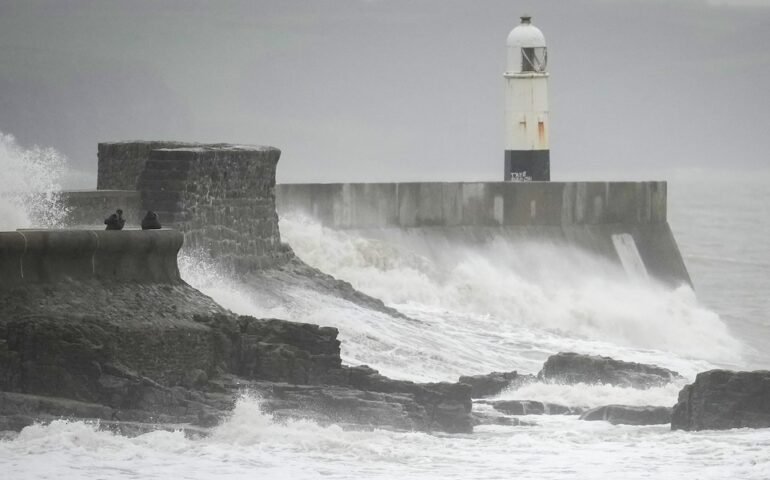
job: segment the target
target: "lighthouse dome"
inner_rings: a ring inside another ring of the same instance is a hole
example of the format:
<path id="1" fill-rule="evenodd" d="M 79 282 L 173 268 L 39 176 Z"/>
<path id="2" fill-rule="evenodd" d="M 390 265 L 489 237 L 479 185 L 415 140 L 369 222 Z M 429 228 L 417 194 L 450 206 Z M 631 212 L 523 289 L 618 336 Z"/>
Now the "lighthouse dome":
<path id="1" fill-rule="evenodd" d="M 547 50 L 544 36 L 540 29 L 531 24 L 531 17 L 525 15 L 521 17 L 521 23 L 510 32 L 507 39 L 507 73 L 514 74 L 545 74 L 547 65 Z"/>
<path id="2" fill-rule="evenodd" d="M 521 23 L 510 32 L 507 39 L 507 45 L 511 47 L 527 48 L 530 47 L 546 47 L 545 37 L 540 29 L 531 24 L 531 17 L 527 16 L 521 16 Z"/>

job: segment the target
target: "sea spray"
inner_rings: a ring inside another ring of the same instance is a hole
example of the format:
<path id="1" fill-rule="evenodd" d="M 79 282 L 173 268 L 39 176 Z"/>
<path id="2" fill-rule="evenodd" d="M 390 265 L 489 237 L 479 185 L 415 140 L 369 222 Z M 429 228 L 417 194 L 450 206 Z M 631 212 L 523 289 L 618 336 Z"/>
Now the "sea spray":
<path id="1" fill-rule="evenodd" d="M 674 289 L 653 281 L 629 280 L 624 271 L 610 262 L 568 246 L 517 241 L 499 236 L 482 246 L 462 245 L 442 237 L 433 230 L 425 233 L 395 229 L 377 232 L 378 239 L 370 239 L 360 233 L 327 229 L 304 217 L 282 216 L 281 221 L 282 236 L 304 261 L 352 284 L 356 288 L 403 309 L 406 304 L 489 318 L 486 325 L 461 326 L 456 333 L 472 335 L 479 330 L 494 329 L 506 338 L 520 329 L 543 330 L 566 338 L 609 343 L 628 348 L 667 351 L 695 359 L 706 359 L 728 365 L 740 363 L 742 346 L 730 333 L 717 314 L 701 306 L 691 289 L 684 285 Z"/>
<path id="2" fill-rule="evenodd" d="M 553 403 L 571 407 L 592 408 L 605 405 L 613 404 L 639 406 L 655 405 L 662 406 L 673 406 L 683 385 L 679 383 L 671 383 L 664 386 L 645 389 L 626 388 L 617 386 L 598 384 L 585 384 L 581 383 L 568 385 L 552 382 L 534 382 L 518 387 L 505 390 L 493 399 L 496 400 L 527 400 Z"/>
<path id="3" fill-rule="evenodd" d="M 254 316 L 258 318 L 289 318 L 289 310 L 283 305 L 269 305 L 258 298 L 258 293 L 246 286 L 243 282 L 222 270 L 219 264 L 204 251 L 183 249 L 178 255 L 178 262 L 181 278 L 192 286 L 216 300 L 219 304 L 237 314 Z"/>
<path id="4" fill-rule="evenodd" d="M 33 147 L 25 148 L 19 145 L 13 135 L 0 132 L 0 230 L 12 230 L 20 228 L 41 227 L 51 228 L 59 226 L 66 215 L 67 210 L 60 198 L 60 180 L 66 169 L 67 162 L 64 156 L 52 148 Z"/>
<path id="5" fill-rule="evenodd" d="M 741 345 L 732 338 L 717 315 L 700 306 L 690 288 L 670 289 L 654 282 L 632 282 L 614 265 L 581 252 L 559 246 L 522 245 L 500 237 L 484 250 L 445 243 L 429 256 L 422 237 L 394 232 L 389 241 L 369 239 L 354 232 L 331 231 L 305 219 L 284 216 L 281 221 L 283 236 L 303 259 L 396 307 L 410 318 L 398 318 L 357 306 L 341 298 L 303 286 L 281 285 L 281 302 L 261 296 L 259 286 L 250 285 L 217 270 L 214 262 L 202 253 L 184 252 L 180 260 L 182 278 L 236 313 L 306 322 L 338 328 L 343 362 L 350 365 L 367 364 L 389 377 L 417 381 L 456 381 L 460 375 L 515 370 L 537 374 L 547 356 L 562 351 L 572 351 L 658 365 L 676 370 L 688 378 L 703 370 L 739 361 Z"/>

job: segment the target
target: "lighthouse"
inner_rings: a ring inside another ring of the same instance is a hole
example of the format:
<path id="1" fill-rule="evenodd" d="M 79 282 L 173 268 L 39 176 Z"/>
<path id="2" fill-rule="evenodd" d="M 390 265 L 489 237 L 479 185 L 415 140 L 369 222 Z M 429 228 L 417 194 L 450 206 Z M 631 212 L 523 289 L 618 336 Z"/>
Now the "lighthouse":
<path id="1" fill-rule="evenodd" d="M 521 16 L 521 23 L 510 32 L 507 39 L 507 68 L 504 74 L 505 86 L 505 136 L 504 181 L 550 181 L 549 134 L 549 112 L 547 86 L 548 79 L 547 66 L 547 51 L 545 38 L 540 29 L 531 24 L 531 16 Z"/>

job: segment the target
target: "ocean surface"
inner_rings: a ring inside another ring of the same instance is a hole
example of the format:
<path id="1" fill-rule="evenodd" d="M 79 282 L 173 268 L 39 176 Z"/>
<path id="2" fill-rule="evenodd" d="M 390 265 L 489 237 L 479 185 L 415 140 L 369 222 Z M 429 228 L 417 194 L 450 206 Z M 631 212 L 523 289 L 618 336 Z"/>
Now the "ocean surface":
<path id="1" fill-rule="evenodd" d="M 575 250 L 550 245 L 530 244 L 500 238 L 482 249 L 426 241 L 419 233 L 395 231 L 371 239 L 354 232 L 330 231 L 303 217 L 281 218 L 281 234 L 302 259 L 403 311 L 412 319 L 394 319 L 309 290 L 287 291 L 284 301 L 269 304 L 243 295 L 239 285 L 195 261 L 182 261 L 184 279 L 238 313 L 303 321 L 339 327 L 344 362 L 369 365 L 391 377 L 421 381 L 456 380 L 459 375 L 504 370 L 536 373 L 549 355 L 563 350 L 608 355 L 619 359 L 653 363 L 674 369 L 691 379 L 697 372 L 712 368 L 755 369 L 770 367 L 770 186 L 760 178 L 737 180 L 679 180 L 669 183 L 669 218 L 696 288 L 669 288 L 651 281 L 632 280 L 619 267 Z M 0 440 L 0 478 L 101 479 L 173 478 L 186 479 L 323 478 L 516 479 L 645 479 L 770 479 L 770 429 L 692 432 L 673 432 L 666 426 L 638 427 L 580 421 L 574 416 L 528 416 L 533 426 L 485 426 L 468 435 L 408 433 L 383 430 L 353 431 L 301 421 L 279 423 L 259 411 L 259 399 L 245 394 L 230 418 L 205 438 L 186 438 L 182 432 L 155 432 L 131 438 L 102 431 L 94 424 L 62 421 L 28 427 L 14 438 Z M 585 385 L 534 384 L 501 393 L 500 398 L 538 400 L 585 407 L 614 403 L 637 405 L 674 405 L 681 384 L 644 390 Z"/>

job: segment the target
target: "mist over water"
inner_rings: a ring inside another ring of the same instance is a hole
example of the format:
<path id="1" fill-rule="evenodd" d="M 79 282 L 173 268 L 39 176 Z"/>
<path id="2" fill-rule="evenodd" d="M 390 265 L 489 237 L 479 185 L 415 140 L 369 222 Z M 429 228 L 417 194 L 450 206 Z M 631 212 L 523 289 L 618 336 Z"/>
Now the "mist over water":
<path id="1" fill-rule="evenodd" d="M 65 157 L 52 148 L 42 148 L 37 146 L 26 148 L 18 145 L 14 136 L 0 132 L 0 231 L 13 230 L 20 228 L 41 227 L 57 227 L 67 211 L 60 199 L 59 193 L 61 189 L 60 181 L 66 170 L 67 163 Z"/>

